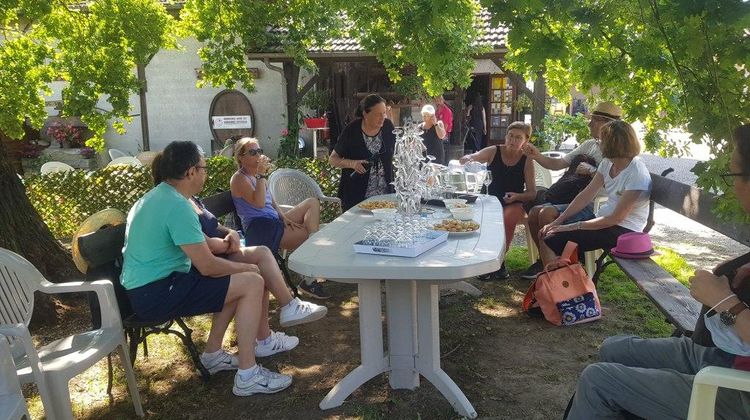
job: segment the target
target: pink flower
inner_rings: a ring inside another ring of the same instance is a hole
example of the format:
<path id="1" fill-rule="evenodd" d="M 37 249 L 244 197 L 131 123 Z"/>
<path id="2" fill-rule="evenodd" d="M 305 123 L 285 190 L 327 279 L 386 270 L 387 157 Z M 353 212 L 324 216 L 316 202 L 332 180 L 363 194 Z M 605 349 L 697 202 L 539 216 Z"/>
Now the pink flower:
<path id="1" fill-rule="evenodd" d="M 288 129 L 286 128 L 285 128 L 281 130 L 281 135 L 283 136 L 287 136 L 289 133 Z"/>

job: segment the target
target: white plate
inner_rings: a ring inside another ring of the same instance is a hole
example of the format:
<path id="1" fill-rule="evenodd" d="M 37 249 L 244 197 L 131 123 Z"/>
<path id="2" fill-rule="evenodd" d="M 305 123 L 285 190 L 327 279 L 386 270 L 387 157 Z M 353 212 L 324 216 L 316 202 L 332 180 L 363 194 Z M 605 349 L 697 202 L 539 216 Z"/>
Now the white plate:
<path id="1" fill-rule="evenodd" d="M 452 232 L 448 231 L 448 236 L 451 237 L 456 237 L 469 236 L 473 234 L 477 233 L 481 230 L 479 229 L 476 230 L 467 232 Z M 439 230 L 438 230 L 438 232 L 443 232 Z"/>

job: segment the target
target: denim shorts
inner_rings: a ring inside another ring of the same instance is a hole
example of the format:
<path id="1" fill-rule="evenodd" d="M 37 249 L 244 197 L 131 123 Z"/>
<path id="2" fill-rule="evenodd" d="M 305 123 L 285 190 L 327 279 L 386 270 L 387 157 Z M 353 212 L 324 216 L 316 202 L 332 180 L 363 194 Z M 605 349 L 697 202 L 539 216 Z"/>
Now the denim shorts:
<path id="1" fill-rule="evenodd" d="M 590 204 L 577 213 L 565 220 L 563 224 L 569 224 L 592 219 L 596 216 L 593 211 L 593 204 Z M 560 204 L 556 205 L 550 205 L 553 207 L 561 214 L 568 208 L 569 204 Z"/>
<path id="2" fill-rule="evenodd" d="M 139 319 L 145 321 L 164 321 L 179 317 L 219 312 L 223 309 L 230 281 L 230 276 L 216 277 L 209 277 L 201 275 L 194 267 L 188 273 L 174 272 L 165 278 L 134 289 L 127 290 L 128 297 L 134 312 Z"/>

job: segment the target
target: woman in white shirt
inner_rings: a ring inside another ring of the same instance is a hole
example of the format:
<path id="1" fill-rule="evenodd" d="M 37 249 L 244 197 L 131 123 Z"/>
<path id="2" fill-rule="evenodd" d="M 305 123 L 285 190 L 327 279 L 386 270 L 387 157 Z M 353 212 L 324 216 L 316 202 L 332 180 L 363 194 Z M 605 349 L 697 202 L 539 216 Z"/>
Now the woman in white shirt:
<path id="1" fill-rule="evenodd" d="M 651 176 L 646 166 L 637 156 L 640 152 L 640 145 L 634 130 L 627 122 L 616 120 L 604 125 L 601 130 L 601 146 L 603 159 L 593 179 L 585 189 L 577 195 L 568 207 L 556 220 L 542 228 L 540 235 L 544 240 L 540 245 L 540 254 L 545 265 L 560 255 L 568 241 L 577 242 L 580 252 L 598 249 L 609 249 L 615 247 L 619 236 L 628 232 L 641 232 L 646 226 L 648 214 L 648 203 L 651 187 Z M 562 223 L 591 203 L 601 188 L 605 189 L 608 199 L 592 219 L 568 224 Z"/>

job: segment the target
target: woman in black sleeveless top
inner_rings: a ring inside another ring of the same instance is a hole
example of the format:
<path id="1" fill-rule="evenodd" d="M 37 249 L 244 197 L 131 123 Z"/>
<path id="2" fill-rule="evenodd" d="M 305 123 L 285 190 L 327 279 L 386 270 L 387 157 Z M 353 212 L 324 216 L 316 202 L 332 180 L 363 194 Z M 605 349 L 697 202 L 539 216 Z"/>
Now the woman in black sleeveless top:
<path id="1" fill-rule="evenodd" d="M 425 105 L 421 111 L 423 122 L 419 125 L 424 131 L 422 135 L 423 143 L 427 149 L 426 151 L 426 155 L 430 155 L 435 157 L 434 162 L 442 164 L 445 162 L 444 155 L 443 140 L 447 134 L 442 121 L 438 121 L 435 114 L 435 108 L 431 105 Z"/>
<path id="2" fill-rule="evenodd" d="M 536 195 L 535 176 L 533 160 L 526 158 L 521 149 L 529 139 L 531 132 L 531 126 L 521 122 L 513 122 L 508 128 L 504 145 L 490 146 L 475 153 L 463 156 L 459 162 L 463 164 L 471 160 L 488 164 L 488 168 L 492 175 L 492 182 L 488 188 L 488 193 L 497 197 L 503 205 L 504 212 L 505 246 L 506 253 L 514 236 L 516 225 L 524 216 L 523 202 L 534 199 Z M 502 268 L 488 277 L 479 277 L 483 279 L 505 279 L 509 277 L 503 262 Z"/>

